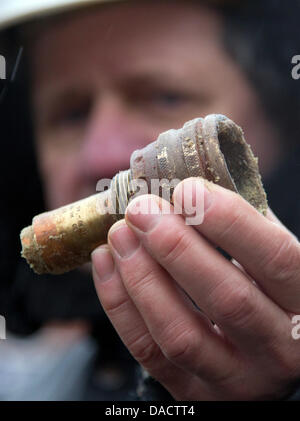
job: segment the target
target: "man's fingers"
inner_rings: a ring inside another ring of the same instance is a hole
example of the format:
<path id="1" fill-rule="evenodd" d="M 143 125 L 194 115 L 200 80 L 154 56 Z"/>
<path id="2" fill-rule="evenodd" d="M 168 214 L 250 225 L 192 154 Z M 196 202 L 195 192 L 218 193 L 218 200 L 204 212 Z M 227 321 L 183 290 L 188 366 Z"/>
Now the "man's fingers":
<path id="1" fill-rule="evenodd" d="M 146 251 L 143 246 L 135 243 L 133 249 L 132 236 L 137 241 L 130 228 L 125 223 L 116 225 L 109 233 L 109 243 L 126 289 L 143 319 L 149 331 L 163 353 L 170 362 L 194 375 L 212 382 L 217 382 L 231 376 L 237 370 L 237 360 L 232 351 L 224 342 L 223 338 L 216 332 L 211 323 L 199 312 L 169 275 Z"/>
<path id="2" fill-rule="evenodd" d="M 149 195 L 136 198 L 127 207 L 126 220 L 150 254 L 157 260 L 207 315 L 210 319 L 214 321 L 239 348 L 256 353 L 262 354 L 261 349 L 273 346 L 275 338 L 284 338 L 290 326 L 287 315 L 274 303 L 249 281 L 244 274 L 237 267 L 227 260 L 210 244 L 191 227 L 186 225 L 182 217 L 173 213 L 163 215 L 158 211 L 151 214 L 138 213 L 136 209 L 147 209 L 145 202 L 151 202 L 147 208 L 155 210 L 155 204 L 159 207 L 162 201 L 158 197 Z M 274 320 L 280 321 L 274 325 Z"/>
<path id="3" fill-rule="evenodd" d="M 174 203 L 182 202 L 184 195 L 185 183 L 196 201 L 195 196 L 203 195 L 206 208 L 203 222 L 195 227 L 200 233 L 223 249 L 237 260 L 268 295 L 282 307 L 297 314 L 300 310 L 300 249 L 299 242 L 275 218 L 269 211 L 268 219 L 257 212 L 253 207 L 237 194 L 211 183 L 204 183 L 202 179 L 187 179 L 178 185 L 174 192 Z"/>
<path id="4" fill-rule="evenodd" d="M 157 344 L 154 342 L 143 320 L 124 287 L 120 275 L 114 265 L 113 259 L 107 246 L 101 246 L 92 253 L 93 269 L 93 273 L 94 281 L 97 293 L 104 310 L 108 316 L 125 344 L 138 362 L 139 362 L 147 369 L 149 364 L 154 371 L 156 371 L 156 364 L 158 371 L 162 369 L 161 364 L 164 359 Z M 114 268 L 112 273 L 107 267 Z"/>
<path id="5" fill-rule="evenodd" d="M 120 276 L 114 265 L 113 259 L 107 246 L 101 246 L 92 253 L 93 269 L 93 274 L 96 290 L 103 308 L 118 332 L 123 341 L 133 354 L 136 359 L 143 364 L 147 365 L 147 361 L 156 360 L 160 353 L 159 349 L 153 340 L 144 322 L 125 289 Z"/>
<path id="6" fill-rule="evenodd" d="M 125 288 L 119 273 L 115 265 L 108 247 L 106 245 L 98 248 L 92 253 L 93 271 L 93 276 L 96 290 L 102 306 L 118 333 L 122 340 L 136 360 L 155 378 L 159 381 L 175 396 L 180 394 L 177 378 L 183 379 L 181 385 L 191 381 L 191 376 L 186 373 L 169 362 L 162 353 L 159 347 L 154 341 L 139 312 L 134 305 Z"/>

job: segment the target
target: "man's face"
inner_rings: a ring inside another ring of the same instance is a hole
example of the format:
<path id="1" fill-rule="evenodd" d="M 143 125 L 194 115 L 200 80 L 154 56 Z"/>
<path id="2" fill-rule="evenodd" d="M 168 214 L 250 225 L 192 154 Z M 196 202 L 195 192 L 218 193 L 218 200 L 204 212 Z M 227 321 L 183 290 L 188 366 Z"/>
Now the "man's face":
<path id="1" fill-rule="evenodd" d="M 39 163 L 44 182 L 48 208 L 54 208 L 81 198 L 96 192 L 96 182 L 102 178 L 110 178 L 118 171 L 129 167 L 129 159 L 132 152 L 155 140 L 159 133 L 171 128 L 179 128 L 185 121 L 211 113 L 222 113 L 233 119 L 244 128 L 246 137 L 262 160 L 267 171 L 273 161 L 266 126 L 256 97 L 239 68 L 222 49 L 221 38 L 221 22 L 214 12 L 189 2 L 151 3 L 141 4 L 131 3 L 108 6 L 71 15 L 42 30 L 32 49 L 33 93 L 34 117 Z"/>

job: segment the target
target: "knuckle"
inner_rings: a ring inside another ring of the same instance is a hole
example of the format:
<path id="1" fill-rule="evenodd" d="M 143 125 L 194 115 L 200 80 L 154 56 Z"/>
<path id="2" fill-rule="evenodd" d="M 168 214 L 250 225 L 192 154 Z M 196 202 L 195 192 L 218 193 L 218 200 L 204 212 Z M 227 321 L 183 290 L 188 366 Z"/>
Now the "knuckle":
<path id="1" fill-rule="evenodd" d="M 124 296 L 120 297 L 111 297 L 111 299 L 105 303 L 105 310 L 107 314 L 110 318 L 114 318 L 125 312 L 128 306 L 129 302 L 128 297 Z"/>
<path id="2" fill-rule="evenodd" d="M 191 239 L 189 238 L 187 230 L 181 228 L 177 230 L 174 227 L 165 238 L 160 243 L 160 247 L 159 251 L 160 259 L 167 265 L 171 265 L 181 260 L 185 253 L 191 246 Z"/>
<path id="3" fill-rule="evenodd" d="M 288 235 L 284 234 L 274 247 L 274 249 L 265 256 L 261 263 L 262 267 L 263 275 L 268 279 L 272 279 L 273 282 L 277 282 L 281 284 L 283 280 L 287 284 L 288 280 L 294 277 L 296 272 L 300 276 L 300 248 L 296 244 L 294 238 Z"/>
<path id="4" fill-rule="evenodd" d="M 219 241 L 220 241 L 227 238 L 231 238 L 231 237 L 236 231 L 240 231 L 239 227 L 241 224 L 241 220 L 245 219 L 245 215 L 240 211 L 238 210 L 238 206 L 234 206 L 235 202 L 234 200 L 233 202 L 233 206 L 229 206 L 222 212 L 222 216 L 221 220 L 223 220 L 226 224 L 219 237 Z"/>
<path id="5" fill-rule="evenodd" d="M 161 352 L 158 346 L 154 341 L 150 333 L 148 332 L 141 336 L 136 338 L 127 344 L 129 349 L 136 360 L 147 369 L 153 365 L 157 360 L 160 356 Z"/>
<path id="6" fill-rule="evenodd" d="M 124 282 L 128 291 L 131 293 L 129 294 L 137 297 L 145 293 L 148 289 L 150 290 L 153 284 L 159 275 L 155 267 L 150 267 L 147 265 L 143 265 L 141 260 L 141 264 L 136 266 L 135 270 L 130 273 L 132 274 L 128 274 L 124 278 Z"/>
<path id="7" fill-rule="evenodd" d="M 172 362 L 176 365 L 183 366 L 190 365 L 194 358 L 195 352 L 198 348 L 199 354 L 201 349 L 200 342 L 200 332 L 195 333 L 193 329 L 184 322 L 170 329 L 167 335 L 165 335 L 164 339 L 161 345 L 162 352 L 168 360 Z"/>
<path id="8" fill-rule="evenodd" d="M 255 311 L 253 288 L 251 285 L 246 283 L 238 286 L 234 283 L 230 288 L 226 285 L 226 292 L 223 284 L 227 281 L 223 281 L 211 294 L 210 301 L 214 313 L 221 323 L 232 324 L 241 327 L 246 326 L 253 316 Z M 220 293 L 219 289 L 223 289 Z"/>

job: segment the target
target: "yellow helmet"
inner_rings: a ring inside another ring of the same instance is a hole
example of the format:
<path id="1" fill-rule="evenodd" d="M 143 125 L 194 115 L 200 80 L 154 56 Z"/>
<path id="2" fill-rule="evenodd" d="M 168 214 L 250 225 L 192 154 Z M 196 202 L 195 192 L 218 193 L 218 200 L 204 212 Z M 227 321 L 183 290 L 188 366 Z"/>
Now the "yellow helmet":
<path id="1" fill-rule="evenodd" d="M 1 0 L 0 11 L 0 30 L 19 23 L 27 22 L 32 19 L 78 8 L 95 4 L 116 1 L 121 1 L 119 0 Z"/>

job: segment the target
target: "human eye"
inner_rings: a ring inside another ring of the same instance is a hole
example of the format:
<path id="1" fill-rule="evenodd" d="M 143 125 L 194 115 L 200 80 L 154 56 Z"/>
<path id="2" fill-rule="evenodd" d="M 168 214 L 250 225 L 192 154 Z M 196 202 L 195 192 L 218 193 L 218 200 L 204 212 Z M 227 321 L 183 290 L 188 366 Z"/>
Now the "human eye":
<path id="1" fill-rule="evenodd" d="M 159 91 L 153 91 L 149 97 L 149 103 L 155 106 L 172 109 L 173 108 L 177 108 L 182 106 L 186 104 L 189 98 L 186 94 L 172 90 L 161 90 Z"/>
<path id="2" fill-rule="evenodd" d="M 160 117 L 167 116 L 175 116 L 182 113 L 191 104 L 192 100 L 187 93 L 171 88 L 148 86 L 132 91 L 129 99 L 132 106 L 139 112 L 151 116 L 151 115 Z"/>
<path id="3" fill-rule="evenodd" d="M 53 118 L 51 120 L 52 124 L 57 127 L 74 127 L 80 126 L 85 123 L 85 122 L 88 117 L 90 110 L 90 106 L 89 102 L 85 101 L 77 102 L 64 104 L 54 112 Z"/>
<path id="4" fill-rule="evenodd" d="M 41 106 L 35 111 L 40 125 L 49 129 L 57 131 L 64 130 L 71 130 L 81 128 L 86 122 L 91 110 L 92 104 L 92 99 L 86 95 L 77 95 L 74 93 L 70 93 L 66 94 L 58 95 L 48 101 L 41 102 Z"/>

